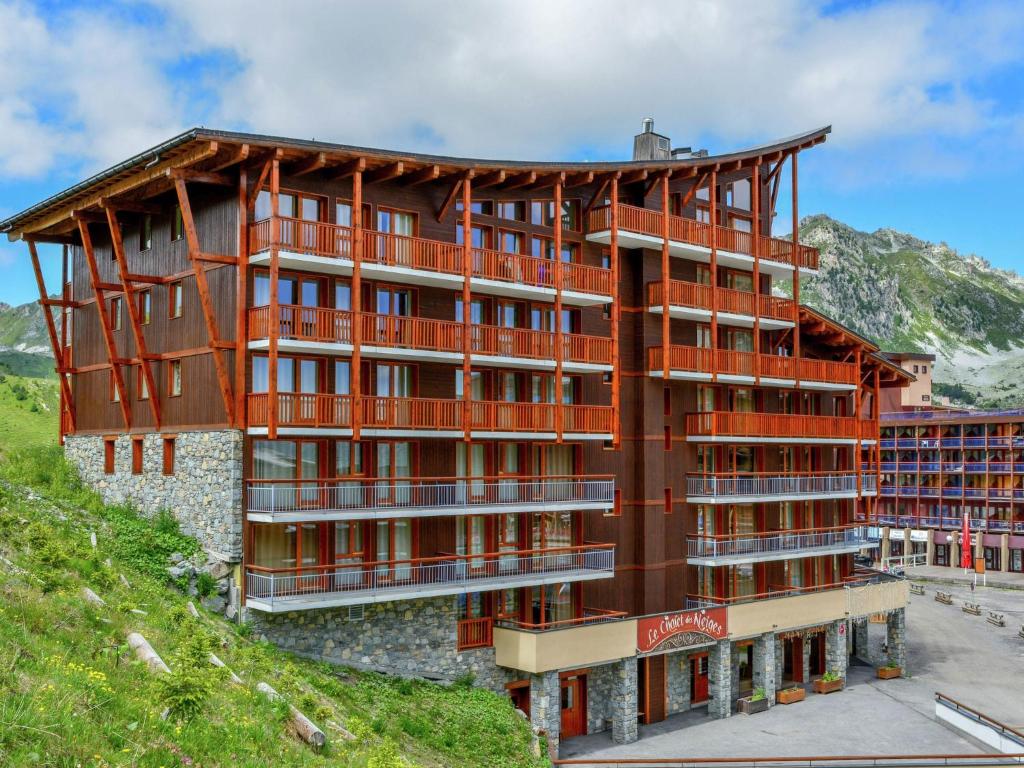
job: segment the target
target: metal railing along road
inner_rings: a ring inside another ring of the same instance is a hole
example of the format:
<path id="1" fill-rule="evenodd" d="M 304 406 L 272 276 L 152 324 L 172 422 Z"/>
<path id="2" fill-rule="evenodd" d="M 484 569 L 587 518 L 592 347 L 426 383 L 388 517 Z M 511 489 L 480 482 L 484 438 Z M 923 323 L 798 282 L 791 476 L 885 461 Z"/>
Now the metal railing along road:
<path id="1" fill-rule="evenodd" d="M 841 546 L 867 546 L 871 544 L 864 526 L 842 526 L 827 528 L 757 533 L 728 536 L 690 536 L 687 540 L 688 557 L 710 558 L 766 555 Z"/>
<path id="2" fill-rule="evenodd" d="M 395 593 L 450 587 L 456 591 L 473 587 L 475 583 L 492 582 L 485 588 L 493 588 L 493 584 L 511 583 L 534 576 L 564 575 L 565 580 L 593 574 L 614 572 L 614 545 L 586 544 L 574 547 L 458 555 L 401 560 L 360 562 L 354 558 L 338 564 L 279 569 L 249 565 L 246 569 L 246 597 L 273 604 L 275 600 L 340 594 L 363 597 L 369 601 Z"/>
<path id="3" fill-rule="evenodd" d="M 808 473 L 804 474 L 758 473 L 696 474 L 687 476 L 687 495 L 691 497 L 740 496 L 758 497 L 767 496 L 784 496 L 817 495 L 835 493 L 857 493 L 857 473 L 835 473 Z M 869 493 L 874 492 L 877 486 L 875 475 L 861 475 L 861 491 Z"/>
<path id="4" fill-rule="evenodd" d="M 425 508 L 454 510 L 553 504 L 605 504 L 611 507 L 614 502 L 614 480 L 612 476 L 550 477 L 524 478 L 509 477 L 387 478 L 320 479 L 302 483 L 291 480 L 250 480 L 247 484 L 247 508 L 249 513 L 281 513 L 304 512 L 314 516 L 318 513 L 388 510 L 399 508 Z"/>

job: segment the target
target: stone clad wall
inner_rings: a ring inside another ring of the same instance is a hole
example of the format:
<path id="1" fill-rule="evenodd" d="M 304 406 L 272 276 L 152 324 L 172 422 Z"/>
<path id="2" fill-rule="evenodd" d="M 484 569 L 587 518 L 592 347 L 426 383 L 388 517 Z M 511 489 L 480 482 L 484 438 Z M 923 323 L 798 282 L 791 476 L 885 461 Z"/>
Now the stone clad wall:
<path id="1" fill-rule="evenodd" d="M 453 596 L 362 605 L 362 618 L 350 618 L 349 608 L 309 610 L 277 614 L 270 614 L 252 610 L 246 611 L 246 620 L 253 625 L 254 635 L 300 655 L 337 664 L 401 675 L 453 680 L 470 673 L 475 676 L 475 684 L 503 694 L 505 684 L 523 676 L 496 666 L 493 647 L 457 651 L 457 598 Z"/>
<path id="2" fill-rule="evenodd" d="M 115 473 L 107 475 L 104 471 L 104 436 L 68 435 L 65 444 L 65 456 L 78 470 L 83 481 L 99 492 L 107 503 L 132 503 L 146 516 L 153 517 L 162 509 L 168 509 L 179 522 L 182 532 L 198 539 L 204 550 L 217 559 L 237 563 L 242 557 L 242 472 L 243 438 L 239 430 L 179 432 L 175 439 L 175 470 L 173 475 L 163 475 L 163 434 L 151 433 L 143 435 L 143 473 L 132 474 L 132 437 L 126 434 L 118 435 L 115 445 Z"/>
<path id="3" fill-rule="evenodd" d="M 666 658 L 667 682 L 667 714 L 671 715 L 691 709 L 690 672 L 690 656 L 688 652 L 670 653 Z"/>

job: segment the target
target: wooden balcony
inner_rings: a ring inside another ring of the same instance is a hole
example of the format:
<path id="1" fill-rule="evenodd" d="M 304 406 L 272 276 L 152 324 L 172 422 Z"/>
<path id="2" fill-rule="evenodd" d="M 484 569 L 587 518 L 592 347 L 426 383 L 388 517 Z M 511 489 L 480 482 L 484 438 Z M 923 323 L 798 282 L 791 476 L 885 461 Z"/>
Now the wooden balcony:
<path id="1" fill-rule="evenodd" d="M 351 434 L 353 408 L 359 408 L 363 435 L 369 436 L 463 437 L 465 405 L 463 400 L 432 398 L 402 398 L 363 396 L 355 403 L 353 396 L 315 393 L 278 393 L 277 426 L 283 434 L 318 434 L 346 436 Z M 527 434 L 535 439 L 556 439 L 559 426 L 564 436 L 571 439 L 611 439 L 613 411 L 610 406 L 494 401 L 472 401 L 469 408 L 472 436 L 484 439 Z M 247 397 L 249 431 L 253 434 L 265 434 L 270 414 L 269 395 L 265 393 L 249 393 Z"/>
<path id="2" fill-rule="evenodd" d="M 794 267 L 807 271 L 816 271 L 818 267 L 818 250 L 809 246 L 800 245 L 795 248 L 792 240 L 768 237 L 670 215 L 668 223 L 669 248 L 672 255 L 705 263 L 709 262 L 713 230 L 719 265 L 748 270 L 752 270 L 755 237 L 761 270 L 781 275 L 792 274 Z M 664 227 L 661 211 L 620 204 L 618 208 L 619 243 L 625 247 L 638 248 L 661 248 Z M 610 205 L 592 209 L 587 218 L 587 239 L 606 244 L 610 241 L 611 216 Z"/>
<path id="3" fill-rule="evenodd" d="M 702 284 L 674 280 L 669 282 L 669 313 L 671 317 L 705 322 L 711 319 L 713 304 L 717 303 L 716 313 L 719 322 L 726 325 L 750 328 L 754 326 L 754 316 L 760 317 L 760 327 L 766 331 L 794 327 L 795 306 L 794 301 L 765 294 L 758 294 Z M 648 286 L 648 310 L 654 314 L 664 312 L 662 282 L 650 282 Z"/>
<path id="4" fill-rule="evenodd" d="M 834 609 L 838 614 L 837 619 L 849 614 L 849 603 L 844 591 L 849 590 L 863 591 L 866 597 L 878 591 L 873 600 L 865 600 L 863 615 L 869 615 L 878 611 L 882 605 L 901 607 L 906 604 L 907 582 L 901 578 L 866 569 L 857 571 L 846 578 L 834 582 L 809 586 L 796 586 L 768 584 L 768 591 L 754 594 L 727 596 L 691 593 L 687 595 L 687 608 L 692 609 L 722 606 L 736 606 L 771 599 L 789 598 L 789 605 L 797 610 L 803 600 L 792 599 L 819 593 L 833 593 L 837 597 Z M 793 615 L 783 610 L 783 605 L 779 604 L 779 615 Z M 795 614 L 806 616 L 813 622 L 815 617 L 813 613 Z M 730 614 L 730 627 L 733 622 L 732 612 Z M 885 587 L 897 586 L 894 590 Z M 815 605 L 819 609 L 825 606 Z"/>
<path id="5" fill-rule="evenodd" d="M 280 569 L 266 568 L 250 565 L 246 569 L 246 604 L 248 608 L 266 612 L 284 612 L 413 599 L 607 578 L 614 576 L 614 544 L 585 544 L 574 547 L 444 556 L 391 561 L 369 561 Z"/>
<path id="6" fill-rule="evenodd" d="M 596 510 L 607 511 L 614 507 L 614 477 L 608 475 L 528 477 L 501 476 L 495 477 L 324 478 L 304 480 L 249 480 L 246 484 L 246 510 L 249 521 L 271 523 L 311 521 L 389 519 L 403 517 L 434 517 L 464 515 Z"/>
<path id="7" fill-rule="evenodd" d="M 563 303 L 580 306 L 610 303 L 613 291 L 610 270 L 578 263 L 561 263 L 561 285 L 557 286 L 558 266 L 552 260 L 474 247 L 470 269 L 471 286 L 475 292 L 523 299 L 553 301 L 560 286 Z M 456 243 L 365 230 L 363 234 L 361 251 L 362 273 L 368 278 L 461 290 L 464 279 L 464 248 Z M 250 264 L 268 264 L 270 249 L 277 247 L 282 266 L 334 274 L 351 274 L 354 254 L 352 228 L 332 224 L 279 217 L 279 233 L 274 243 L 272 219 L 265 219 L 250 225 Z"/>
<path id="8" fill-rule="evenodd" d="M 488 647 L 493 644 L 493 620 L 490 616 L 481 618 L 463 619 L 458 622 L 457 629 L 457 651 Z"/>
<path id="9" fill-rule="evenodd" d="M 856 472 L 848 471 L 829 472 L 748 472 L 693 474 L 687 475 L 687 502 L 698 504 L 731 504 L 826 499 L 857 498 L 858 494 L 858 477 Z M 875 495 L 877 490 L 877 477 L 873 475 L 860 475 L 860 495 Z"/>
<path id="10" fill-rule="evenodd" d="M 361 331 L 361 353 L 364 357 L 461 363 L 463 359 L 463 336 L 465 328 L 461 322 L 423 318 L 364 313 L 360 315 Z M 474 324 L 470 334 L 471 361 L 474 365 L 522 368 L 534 370 L 555 370 L 556 333 L 545 331 Z M 353 312 L 328 308 L 280 305 L 278 349 L 285 352 L 320 352 L 324 354 L 351 355 L 353 342 Z M 609 337 L 565 333 L 562 337 L 563 370 L 569 374 L 612 370 L 612 343 Z M 250 349 L 260 350 L 269 348 L 270 306 L 261 306 L 248 309 Z"/>
<path id="11" fill-rule="evenodd" d="M 856 388 L 858 371 L 855 364 L 842 362 L 764 354 L 734 350 L 672 345 L 669 349 L 669 378 L 696 381 L 719 381 L 729 383 L 754 384 L 758 382 L 763 386 L 798 387 L 803 389 L 849 391 Z M 663 377 L 663 347 L 648 347 L 648 360 L 649 376 Z"/>
<path id="12" fill-rule="evenodd" d="M 870 545 L 866 527 L 855 525 L 844 526 L 717 536 L 703 535 L 687 537 L 687 560 L 690 565 L 706 566 L 710 567 L 746 564 L 834 554 L 852 553 Z"/>
<path id="13" fill-rule="evenodd" d="M 874 442 L 877 436 L 877 422 L 846 417 L 745 412 L 714 411 L 688 414 L 684 420 L 688 442 L 722 442 L 841 444 L 856 444 L 859 438 L 864 442 Z"/>

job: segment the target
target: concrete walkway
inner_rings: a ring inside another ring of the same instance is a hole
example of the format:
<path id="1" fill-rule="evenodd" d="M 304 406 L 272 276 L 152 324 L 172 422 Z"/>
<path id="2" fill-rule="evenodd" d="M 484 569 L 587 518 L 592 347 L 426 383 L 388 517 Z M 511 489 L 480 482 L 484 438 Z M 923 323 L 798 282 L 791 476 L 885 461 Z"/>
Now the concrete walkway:
<path id="1" fill-rule="evenodd" d="M 975 576 L 973 572 L 964 573 L 963 568 L 956 568 L 940 566 L 917 566 L 905 569 L 907 578 L 912 581 L 930 582 L 946 584 L 954 584 L 967 586 L 974 582 Z M 993 571 L 986 574 L 976 576 L 979 589 L 985 580 L 988 586 L 1003 589 L 1024 590 L 1024 573 Z"/>

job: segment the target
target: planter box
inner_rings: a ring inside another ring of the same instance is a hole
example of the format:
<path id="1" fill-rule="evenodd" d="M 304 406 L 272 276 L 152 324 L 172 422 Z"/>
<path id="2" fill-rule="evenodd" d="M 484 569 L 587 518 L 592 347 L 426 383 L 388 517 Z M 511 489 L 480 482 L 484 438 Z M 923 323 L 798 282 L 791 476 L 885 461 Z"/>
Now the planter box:
<path id="1" fill-rule="evenodd" d="M 882 679 L 893 679 L 901 677 L 902 671 L 900 667 L 880 667 L 876 669 L 877 678 Z"/>
<path id="2" fill-rule="evenodd" d="M 782 690 L 781 690 L 776 693 L 776 699 L 778 704 L 789 704 L 804 700 L 806 693 L 804 688 L 800 687 Z"/>
<path id="3" fill-rule="evenodd" d="M 832 693 L 842 690 L 844 683 L 842 679 L 826 682 L 820 678 L 813 680 L 812 686 L 815 693 L 824 694 Z"/>
<path id="4" fill-rule="evenodd" d="M 766 711 L 768 708 L 769 701 L 767 697 L 757 700 L 753 700 L 749 698 L 738 698 L 737 707 L 739 713 L 750 714 L 754 714 Z"/>

